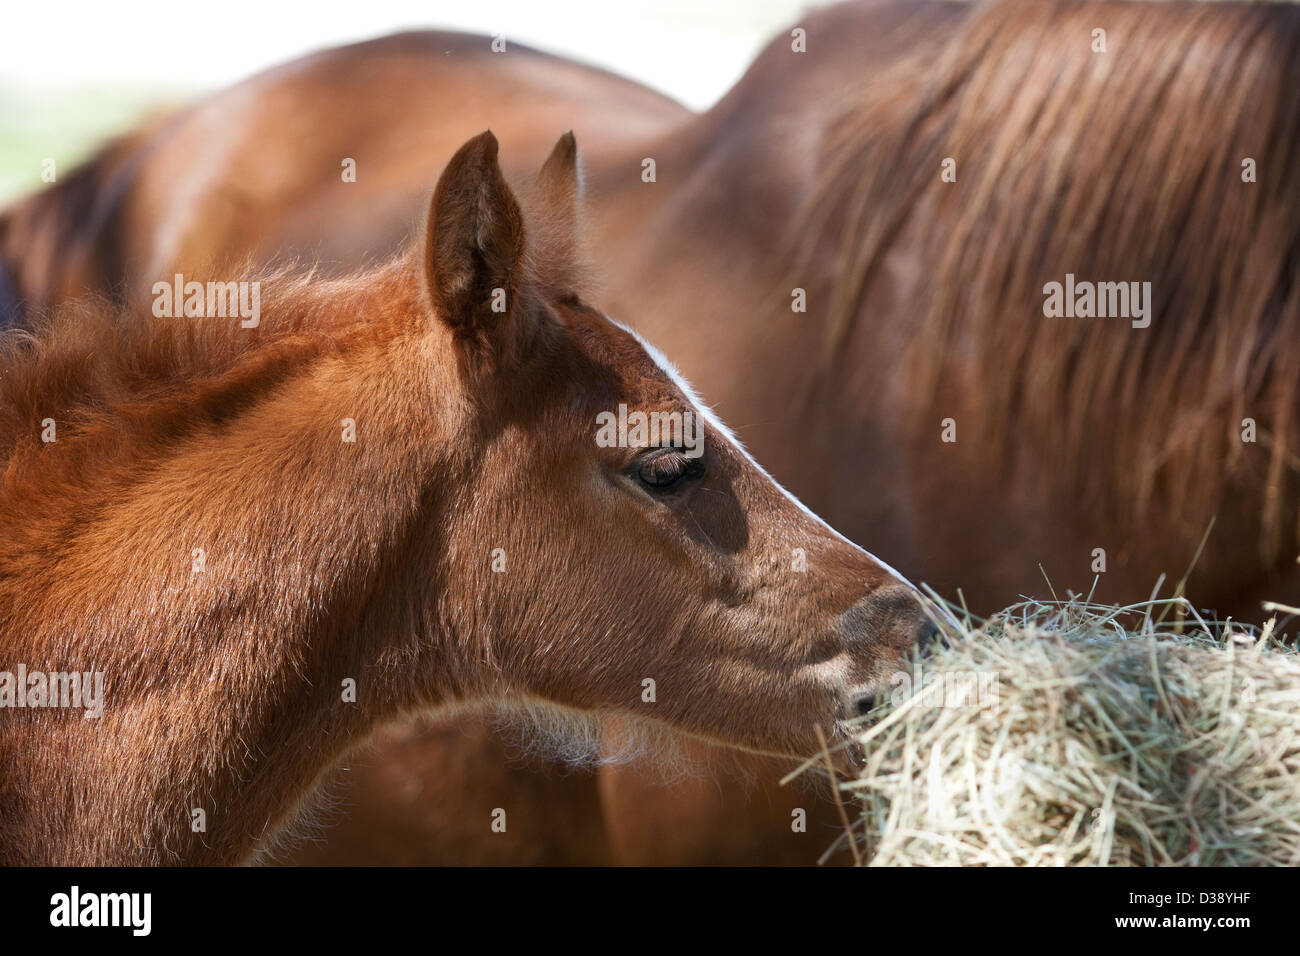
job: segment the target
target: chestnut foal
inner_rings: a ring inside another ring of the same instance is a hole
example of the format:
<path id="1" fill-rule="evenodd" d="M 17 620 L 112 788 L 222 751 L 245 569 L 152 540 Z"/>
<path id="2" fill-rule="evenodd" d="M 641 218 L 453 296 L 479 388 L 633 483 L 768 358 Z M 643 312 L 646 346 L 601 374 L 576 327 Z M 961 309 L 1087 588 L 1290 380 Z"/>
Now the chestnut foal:
<path id="1" fill-rule="evenodd" d="M 896 668 L 930 624 L 912 592 L 892 571 L 824 525 L 771 480 L 649 347 L 579 299 L 573 283 L 578 184 L 573 136 L 562 137 L 522 209 L 502 176 L 490 132 L 461 147 L 434 192 L 424 243 L 393 263 L 347 282 L 264 276 L 268 295 L 256 328 L 231 319 L 121 318 L 102 308 L 63 312 L 31 335 L 7 343 L 0 375 L 0 649 L 0 864 L 227 864 L 254 858 L 343 753 L 397 715 L 478 700 L 540 702 L 583 713 L 620 713 L 759 752 L 805 755 Z M 597 423 L 621 407 L 697 418 L 703 454 L 670 441 L 597 442 Z M 102 716 L 50 704 L 16 668 L 31 674 L 102 674 Z"/>

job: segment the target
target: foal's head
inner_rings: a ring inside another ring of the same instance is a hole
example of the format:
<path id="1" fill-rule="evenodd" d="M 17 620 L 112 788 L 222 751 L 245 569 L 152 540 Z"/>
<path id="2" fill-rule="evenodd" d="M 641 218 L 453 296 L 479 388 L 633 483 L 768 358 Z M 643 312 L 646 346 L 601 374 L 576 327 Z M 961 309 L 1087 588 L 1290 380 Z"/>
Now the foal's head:
<path id="1" fill-rule="evenodd" d="M 573 264 L 578 183 L 573 136 L 562 137 L 522 209 L 498 169 L 494 136 L 487 132 L 467 143 L 450 162 L 432 198 L 423 264 L 436 355 L 449 356 L 444 387 L 457 396 L 449 440 L 457 463 L 442 489 L 435 553 L 438 627 L 447 637 L 457 696 L 541 700 L 584 711 L 610 710 L 653 718 L 688 732 L 758 751 L 800 755 L 814 749 L 818 725 L 829 731 L 883 684 L 932 628 L 913 592 L 887 567 L 833 531 L 768 477 L 655 350 L 577 296 Z"/>

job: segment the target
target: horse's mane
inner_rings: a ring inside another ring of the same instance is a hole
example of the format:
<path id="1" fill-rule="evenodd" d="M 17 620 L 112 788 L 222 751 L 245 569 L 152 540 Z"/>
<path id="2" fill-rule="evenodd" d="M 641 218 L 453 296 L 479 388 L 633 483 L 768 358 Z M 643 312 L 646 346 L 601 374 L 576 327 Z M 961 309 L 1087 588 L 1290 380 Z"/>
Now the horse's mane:
<path id="1" fill-rule="evenodd" d="M 879 282 L 908 282 L 894 300 L 915 305 L 915 329 L 906 368 L 929 433 L 937 434 L 939 407 L 962 408 L 962 441 L 987 442 L 990 461 L 1027 453 L 1058 465 L 1082 507 L 1124 504 L 1142 514 L 1156 497 L 1174 514 L 1213 510 L 1232 481 L 1246 475 L 1261 514 L 1262 554 L 1276 558 L 1294 502 L 1285 501 L 1297 460 L 1297 400 L 1300 396 L 1300 191 L 1294 180 L 1300 145 L 1300 6 L 1270 4 L 1034 2 L 1007 0 L 974 7 L 953 35 L 920 44 L 886 72 L 862 80 L 827 131 L 820 167 L 826 171 L 795 234 L 833 240 L 834 286 L 823 359 L 824 380 L 842 383 L 853 371 L 842 359 L 859 323 L 871 321 L 867 297 Z M 1151 281 L 1153 305 L 1151 327 L 1133 330 L 1123 319 L 1047 319 L 1043 314 L 1044 285 L 1068 273 L 1092 281 Z M 1246 460 L 1239 430 L 1246 416 L 1257 420 L 1268 463 L 1259 469 Z M 915 255 L 916 277 L 906 281 L 886 265 L 893 255 Z M 1093 29 L 1106 29 L 1108 53 L 1090 51 Z M 941 162 L 956 159 L 957 182 L 941 182 Z M 1255 159 L 1258 182 L 1242 182 L 1242 160 Z M 802 249 L 804 256 L 829 255 L 825 244 Z"/>
<path id="2" fill-rule="evenodd" d="M 291 266 L 249 274 L 263 289 L 260 325 L 245 329 L 237 318 L 171 318 L 154 316 L 147 307 L 127 311 L 104 296 L 76 299 L 36 319 L 31 330 L 12 330 L 0 337 L 0 536 L 22 537 L 38 512 L 75 520 L 72 504 L 99 501 L 106 482 L 148 465 L 169 445 L 232 420 L 317 359 L 385 334 L 413 314 L 407 299 L 420 292 L 412 264 L 405 256 L 364 276 L 322 281 Z M 55 420 L 56 441 L 50 445 L 41 441 L 44 420 Z"/>

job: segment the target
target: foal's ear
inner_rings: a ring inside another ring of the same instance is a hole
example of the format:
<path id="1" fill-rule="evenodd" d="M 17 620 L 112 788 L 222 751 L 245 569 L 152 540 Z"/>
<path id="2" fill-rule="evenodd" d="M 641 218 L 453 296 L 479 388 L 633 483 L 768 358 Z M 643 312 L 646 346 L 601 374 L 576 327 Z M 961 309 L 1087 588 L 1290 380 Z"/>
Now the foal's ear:
<path id="1" fill-rule="evenodd" d="M 520 286 L 524 249 L 524 225 L 522 212 L 498 165 L 498 139 L 488 130 L 465 143 L 451 159 L 438 182 L 429 210 L 425 251 L 425 272 L 431 299 L 439 318 L 452 328 L 458 340 L 499 346 L 496 337 L 504 334 Z"/>
<path id="2" fill-rule="evenodd" d="M 580 245 L 579 213 L 581 194 L 581 181 L 576 140 L 571 131 L 560 137 L 538 175 L 532 190 L 527 197 L 530 226 L 534 228 L 532 256 L 546 267 L 537 271 L 552 292 L 558 294 L 575 294 L 582 283 L 583 266 Z"/>
<path id="3" fill-rule="evenodd" d="M 577 217 L 581 187 L 578 166 L 578 153 L 575 135 L 570 131 L 560 137 L 538 175 L 536 187 L 538 207 L 551 219 L 556 230 L 574 233 L 577 229 Z"/>

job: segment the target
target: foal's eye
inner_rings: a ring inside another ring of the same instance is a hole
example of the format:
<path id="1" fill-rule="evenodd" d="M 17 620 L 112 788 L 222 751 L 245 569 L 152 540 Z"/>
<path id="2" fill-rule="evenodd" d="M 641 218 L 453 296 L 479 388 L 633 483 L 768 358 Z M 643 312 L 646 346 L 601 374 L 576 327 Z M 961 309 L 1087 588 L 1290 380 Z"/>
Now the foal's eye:
<path id="1" fill-rule="evenodd" d="M 670 491 L 680 484 L 704 473 L 703 459 L 690 457 L 676 449 L 666 449 L 642 458 L 635 468 L 635 476 L 650 492 L 662 494 Z"/>

